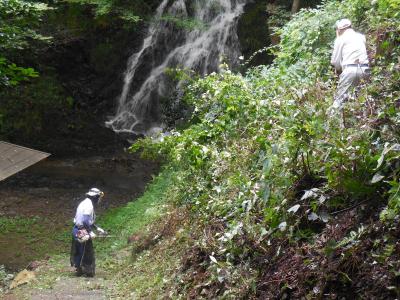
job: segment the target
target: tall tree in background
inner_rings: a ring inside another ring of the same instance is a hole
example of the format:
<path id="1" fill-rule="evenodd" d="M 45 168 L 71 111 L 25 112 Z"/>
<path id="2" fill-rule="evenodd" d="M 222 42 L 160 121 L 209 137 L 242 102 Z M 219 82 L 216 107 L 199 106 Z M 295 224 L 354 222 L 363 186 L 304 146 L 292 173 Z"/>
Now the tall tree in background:
<path id="1" fill-rule="evenodd" d="M 300 8 L 301 2 L 301 0 L 293 0 L 291 9 L 291 13 L 294 14 L 298 12 Z"/>

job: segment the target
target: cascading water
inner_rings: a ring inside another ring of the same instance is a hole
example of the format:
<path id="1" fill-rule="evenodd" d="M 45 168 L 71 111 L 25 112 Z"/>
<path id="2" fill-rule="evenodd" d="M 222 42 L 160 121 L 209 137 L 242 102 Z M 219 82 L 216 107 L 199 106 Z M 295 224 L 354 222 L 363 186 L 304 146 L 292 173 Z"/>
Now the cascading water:
<path id="1" fill-rule="evenodd" d="M 250 0 L 163 0 L 156 12 L 155 21 L 151 24 L 141 49 L 130 57 L 125 75 L 123 89 L 119 99 L 116 116 L 105 124 L 118 133 L 142 134 L 146 135 L 163 126 L 161 122 L 160 101 L 172 97 L 174 90 L 179 89 L 180 83 L 174 83 L 164 72 L 170 68 L 176 68 L 191 69 L 202 75 L 218 71 L 222 58 L 227 62 L 234 65 L 240 55 L 239 48 L 239 42 L 236 30 L 238 18 L 243 12 L 244 6 Z"/>

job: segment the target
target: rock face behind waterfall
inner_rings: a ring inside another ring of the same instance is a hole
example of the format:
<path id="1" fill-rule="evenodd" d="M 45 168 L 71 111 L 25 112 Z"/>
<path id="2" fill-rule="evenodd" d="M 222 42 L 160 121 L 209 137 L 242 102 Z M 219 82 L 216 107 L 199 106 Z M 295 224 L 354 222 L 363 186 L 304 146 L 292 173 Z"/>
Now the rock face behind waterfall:
<path id="1" fill-rule="evenodd" d="M 118 133 L 139 134 L 149 134 L 156 128 L 163 127 L 160 103 L 172 97 L 180 87 L 180 83 L 175 82 L 165 73 L 168 68 L 180 68 L 193 70 L 202 75 L 217 71 L 222 60 L 233 66 L 237 64 L 240 53 L 240 47 L 237 32 L 237 23 L 245 5 L 248 0 L 195 0 L 191 1 L 177 0 L 164 0 L 157 9 L 153 21 L 149 27 L 147 36 L 144 40 L 142 48 L 130 57 L 125 73 L 123 89 L 118 100 L 117 114 L 106 124 Z"/>

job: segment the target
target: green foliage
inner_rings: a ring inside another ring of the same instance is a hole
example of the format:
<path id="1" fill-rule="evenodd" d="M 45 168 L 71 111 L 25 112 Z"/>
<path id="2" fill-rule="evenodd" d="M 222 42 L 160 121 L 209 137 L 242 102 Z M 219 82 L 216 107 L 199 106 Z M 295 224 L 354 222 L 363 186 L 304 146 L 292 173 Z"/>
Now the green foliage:
<path id="1" fill-rule="evenodd" d="M 161 155 L 178 170 L 180 184 L 175 188 L 176 202 L 189 205 L 205 231 L 213 229 L 212 238 L 199 232 L 197 246 L 214 258 L 208 263 L 208 270 L 215 275 L 213 279 L 232 287 L 237 284 L 238 266 L 245 268 L 245 262 L 270 247 L 272 238 L 283 238 L 295 240 L 310 239 L 315 232 L 314 228 L 329 221 L 331 213 L 359 202 L 389 199 L 389 205 L 381 217 L 385 219 L 396 216 L 400 211 L 398 175 L 400 169 L 397 145 L 400 120 L 398 109 L 393 103 L 398 95 L 399 72 L 397 59 L 393 56 L 382 57 L 370 82 L 362 86 L 357 98 L 346 104 L 346 127 L 340 125 L 340 116 L 330 116 L 326 112 L 333 100 L 336 79 L 329 67 L 329 57 L 334 37 L 334 25 L 337 19 L 345 17 L 352 19 L 356 27 L 373 33 L 382 29 L 377 21 L 386 13 L 368 0 L 340 1 L 327 1 L 317 9 L 303 10 L 280 30 L 281 44 L 272 49 L 277 57 L 273 64 L 252 69 L 245 76 L 233 73 L 224 65 L 220 74 L 212 74 L 191 84 L 186 93 L 186 101 L 194 107 L 194 113 L 190 127 L 155 140 L 143 139 L 132 146 L 132 150 L 144 149 L 144 155 L 153 156 Z M 338 243 L 341 248 L 354 244 L 364 232 L 362 228 Z M 397 28 L 400 21 L 390 18 L 389 28 Z M 369 36 L 370 47 L 374 49 L 376 41 Z M 396 38 L 390 37 L 390 43 L 397 43 Z"/>
<path id="2" fill-rule="evenodd" d="M 0 265 L 0 293 L 2 293 L 6 290 L 13 278 L 13 275 L 8 273 L 3 265 Z"/>
<path id="3" fill-rule="evenodd" d="M 4 57 L 0 57 L 0 85 L 9 86 L 16 86 L 19 82 L 29 80 L 27 79 L 38 77 L 39 74 L 34 69 L 30 68 L 24 68 L 16 66 L 14 63 L 8 63 L 6 59 Z"/>
<path id="4" fill-rule="evenodd" d="M 20 217 L 12 218 L 1 217 L 0 220 L 0 228 L 2 233 L 13 233 L 11 232 L 18 233 L 30 231 L 29 230 L 30 227 L 38 222 L 38 218 L 37 217 L 31 218 L 24 218 Z"/>
<path id="5" fill-rule="evenodd" d="M 39 27 L 40 21 L 43 14 L 48 8 L 44 3 L 19 0 L 1 0 L 0 5 L 0 86 L 14 86 L 21 82 L 38 76 L 38 73 L 31 68 L 25 68 L 17 66 L 12 60 L 20 50 L 27 49 L 32 41 L 47 41 L 50 39 L 38 33 L 35 29 Z"/>
<path id="6" fill-rule="evenodd" d="M 336 248 L 342 247 L 346 247 L 348 248 L 352 247 L 360 242 L 361 238 L 365 233 L 366 232 L 366 228 L 365 227 L 361 225 L 357 230 L 358 231 L 351 231 L 348 236 L 347 236 L 337 243 Z"/>
<path id="7" fill-rule="evenodd" d="M 54 226 L 54 222 L 50 219 L 43 217 L 36 216 L 30 217 L 25 216 L 11 217 L 2 216 L 0 219 L 0 243 L 2 243 L 4 259 L 3 260 L 7 259 L 7 266 L 15 268 L 20 268 L 34 260 L 40 259 L 46 256 L 55 253 L 65 253 L 68 251 L 65 247 L 65 243 L 70 240 L 70 233 L 65 231 L 65 227 L 61 226 Z M 1 277 L 0 279 L 0 289 L 1 287 Z"/>
<path id="8" fill-rule="evenodd" d="M 0 49 L 4 50 L 9 49 L 23 49 L 29 46 L 28 39 L 38 40 L 45 39 L 47 38 L 37 33 L 33 28 L 38 27 L 40 23 L 41 17 L 48 8 L 46 4 L 38 2 L 18 0 L 2 0 L 0 3 L 0 29 L 2 33 L 0 37 Z"/>
<path id="9" fill-rule="evenodd" d="M 116 235 L 115 239 L 105 241 L 99 245 L 99 248 L 103 250 L 103 254 L 107 255 L 108 251 L 118 249 L 124 247 L 129 236 L 139 233 L 149 224 L 153 222 L 161 216 L 164 212 L 169 200 L 168 195 L 165 191 L 171 186 L 175 179 L 175 173 L 171 170 L 164 170 L 149 186 L 149 187 L 143 196 L 136 200 L 127 204 L 125 207 L 117 208 L 109 211 L 104 215 L 100 216 L 98 221 L 102 228 L 104 228 L 112 235 Z"/>
<path id="10" fill-rule="evenodd" d="M 379 0 L 375 2 L 377 2 L 379 14 L 381 19 L 389 18 L 393 20 L 398 19 L 400 15 L 400 1 L 396 0 Z"/>
<path id="11" fill-rule="evenodd" d="M 106 16 L 110 17 L 115 16 L 127 22 L 134 24 L 142 20 L 143 17 L 153 12 L 153 11 L 160 1 L 156 0 L 132 1 L 116 0 L 66 0 L 69 2 L 74 3 L 78 3 L 92 6 L 97 17 L 101 17 Z"/>
<path id="12" fill-rule="evenodd" d="M 283 27 L 290 19 L 290 15 L 291 15 L 290 11 L 283 5 L 278 5 L 270 3 L 268 5 L 267 3 L 268 20 L 268 24 L 270 28 L 272 31 L 276 31 Z"/>
<path id="13" fill-rule="evenodd" d="M 391 221 L 397 218 L 400 212 L 400 183 L 399 183 L 397 178 L 389 182 L 390 188 L 388 192 L 389 198 L 389 202 L 387 208 L 386 208 L 381 212 L 380 217 L 382 221 Z"/>
<path id="14" fill-rule="evenodd" d="M 244 13 L 239 17 L 237 28 L 237 34 L 239 39 L 242 56 L 254 66 L 271 63 L 272 57 L 265 50 L 267 46 L 271 44 L 270 32 L 271 32 L 269 21 L 273 16 L 268 11 L 268 17 L 265 7 L 265 1 L 254 1 L 249 3 L 245 6 Z"/>
<path id="15" fill-rule="evenodd" d="M 34 81 L 28 84 L 19 86 L 13 89 L 5 89 L 0 92 L 0 97 L 2 100 L 0 103 L 0 135 L 7 136 L 18 135 L 22 133 L 25 135 L 34 135 L 40 133 L 42 129 L 47 127 L 52 121 L 51 117 L 55 119 L 71 109 L 71 98 L 66 97 L 62 88 L 57 80 L 53 76 L 43 75 L 38 78 Z"/>
<path id="16" fill-rule="evenodd" d="M 113 1 L 109 0 L 68 0 L 68 2 L 75 3 L 86 4 L 93 5 L 95 8 L 96 15 L 99 16 L 105 15 L 110 13 L 112 9 L 113 5 Z"/>
<path id="17" fill-rule="evenodd" d="M 171 23 L 173 23 L 177 28 L 182 29 L 188 30 L 190 31 L 196 29 L 201 30 L 205 30 L 207 29 L 207 25 L 200 20 L 193 18 L 186 18 L 178 17 L 171 15 L 163 15 L 160 19 L 161 21 L 165 21 Z"/>

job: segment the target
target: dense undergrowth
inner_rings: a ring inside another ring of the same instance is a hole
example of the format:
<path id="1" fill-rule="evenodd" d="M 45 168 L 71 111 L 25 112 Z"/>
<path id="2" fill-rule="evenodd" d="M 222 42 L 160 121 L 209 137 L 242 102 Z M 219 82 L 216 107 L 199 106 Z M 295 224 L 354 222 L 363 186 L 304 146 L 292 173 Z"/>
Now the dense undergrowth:
<path id="1" fill-rule="evenodd" d="M 192 83 L 185 98 L 196 109 L 189 128 L 162 138 L 162 143 L 147 139 L 134 144 L 133 150 L 144 149 L 144 155 L 164 157 L 175 174 L 175 181 L 165 190 L 178 207 L 184 207 L 189 213 L 179 233 L 185 232 L 183 256 L 180 251 L 180 267 L 173 272 L 174 280 L 160 283 L 171 297 L 208 297 L 312 298 L 390 298 L 399 296 L 398 215 L 400 207 L 399 160 L 399 134 L 400 116 L 398 107 L 400 70 L 399 61 L 400 2 L 396 0 L 328 1 L 316 9 L 303 10 L 281 30 L 281 44 L 271 49 L 276 57 L 272 65 L 252 69 L 245 75 L 236 74 L 227 69 Z M 340 116 L 329 116 L 326 111 L 332 102 L 337 79 L 329 66 L 329 58 L 334 37 L 334 22 L 343 17 L 351 18 L 356 28 L 367 35 L 373 75 L 357 92 L 357 97 L 347 103 L 343 126 Z"/>

